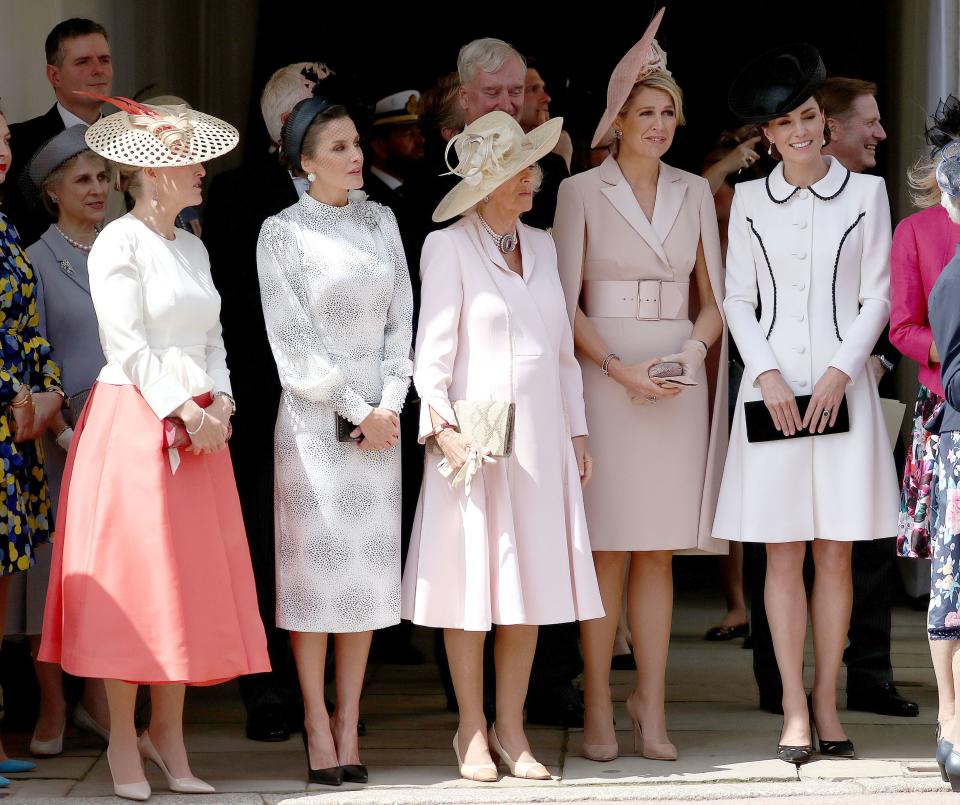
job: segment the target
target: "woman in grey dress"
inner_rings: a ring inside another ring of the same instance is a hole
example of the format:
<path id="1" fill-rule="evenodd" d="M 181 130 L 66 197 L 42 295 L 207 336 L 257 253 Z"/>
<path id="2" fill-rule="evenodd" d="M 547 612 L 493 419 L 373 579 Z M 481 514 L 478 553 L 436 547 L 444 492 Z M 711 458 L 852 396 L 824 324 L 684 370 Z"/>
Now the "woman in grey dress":
<path id="1" fill-rule="evenodd" d="M 401 475 L 398 418 L 411 377 L 412 293 L 396 221 L 390 209 L 348 194 L 362 185 L 362 154 L 356 129 L 345 108 L 317 96 L 300 103 L 289 116 L 283 135 L 284 152 L 295 168 L 306 173 L 311 186 L 298 203 L 265 221 L 258 244 L 258 268 L 265 321 L 283 390 L 275 433 L 275 482 L 277 581 L 277 625 L 290 631 L 305 703 L 305 732 L 311 781 L 337 785 L 343 780 L 365 782 L 368 774 L 358 759 L 357 727 L 360 694 L 372 631 L 400 621 L 400 551 Z M 337 709 L 329 720 L 322 696 L 327 633 L 336 633 Z M 355 441 L 337 441 L 337 417 Z"/>
<path id="2" fill-rule="evenodd" d="M 36 274 L 36 298 L 40 333 L 49 341 L 58 343 L 57 354 L 64 391 L 73 398 L 76 411 L 104 363 L 87 276 L 87 256 L 105 218 L 110 172 L 104 159 L 90 151 L 84 140 L 85 125 L 68 128 L 49 141 L 35 154 L 27 169 L 37 205 L 42 203 L 55 221 L 27 251 Z M 34 657 L 39 648 L 52 545 L 44 545 L 36 551 L 37 563 L 30 574 L 18 574 L 12 584 L 6 632 L 28 635 Z M 60 666 L 49 663 L 34 662 L 40 690 L 40 711 L 29 749 L 37 756 L 52 756 L 62 753 L 67 709 Z M 69 412 L 65 419 L 57 416 L 51 429 L 43 437 L 44 461 L 51 500 L 55 512 L 70 438 Z M 107 738 L 108 713 L 101 680 L 87 680 L 83 698 L 73 713 L 76 726 Z"/>

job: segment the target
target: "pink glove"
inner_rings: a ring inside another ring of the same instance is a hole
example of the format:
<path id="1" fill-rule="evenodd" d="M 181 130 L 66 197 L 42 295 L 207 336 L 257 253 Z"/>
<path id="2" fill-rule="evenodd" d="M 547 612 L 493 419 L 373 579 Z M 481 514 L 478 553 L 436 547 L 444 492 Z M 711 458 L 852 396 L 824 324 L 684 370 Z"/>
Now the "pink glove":
<path id="1" fill-rule="evenodd" d="M 693 379 L 696 372 L 703 364 L 707 353 L 707 350 L 703 342 L 693 339 L 689 339 L 684 343 L 680 352 L 675 354 L 663 356 L 660 360 L 665 363 L 670 362 L 675 362 L 680 363 L 683 368 L 683 376 L 688 378 Z"/>

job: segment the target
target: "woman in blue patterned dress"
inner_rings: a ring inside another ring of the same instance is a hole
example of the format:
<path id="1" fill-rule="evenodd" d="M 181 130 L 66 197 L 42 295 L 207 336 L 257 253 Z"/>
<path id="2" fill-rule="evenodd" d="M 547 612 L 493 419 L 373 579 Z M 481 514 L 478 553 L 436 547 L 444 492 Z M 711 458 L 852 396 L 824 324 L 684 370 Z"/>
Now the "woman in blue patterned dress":
<path id="1" fill-rule="evenodd" d="M 34 296 L 34 273 L 12 224 L 0 212 L 0 463 L 0 625 L 3 621 L 11 574 L 28 570 L 34 563 L 34 546 L 50 541 L 52 534 L 52 514 L 39 438 L 63 404 L 59 369 L 51 358 L 51 346 L 39 335 Z M 9 128 L 0 111 L 0 188 L 5 180 L 11 160 Z M 0 745 L 0 774 L 28 771 L 36 767 L 31 762 L 8 759 Z M 0 775 L 0 788 L 10 782 Z"/>

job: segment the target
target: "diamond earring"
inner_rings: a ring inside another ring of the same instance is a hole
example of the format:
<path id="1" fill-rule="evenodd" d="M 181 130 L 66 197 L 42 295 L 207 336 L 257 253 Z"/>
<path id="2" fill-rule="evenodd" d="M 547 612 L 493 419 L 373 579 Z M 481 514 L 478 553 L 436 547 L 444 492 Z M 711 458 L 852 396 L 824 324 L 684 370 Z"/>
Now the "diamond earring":
<path id="1" fill-rule="evenodd" d="M 312 183 L 316 180 L 316 174 L 312 172 L 311 172 L 307 174 L 307 177 L 308 181 Z"/>
<path id="2" fill-rule="evenodd" d="M 623 134 L 622 130 L 618 129 L 614 129 L 615 138 L 617 139 L 621 139 L 623 135 Z"/>

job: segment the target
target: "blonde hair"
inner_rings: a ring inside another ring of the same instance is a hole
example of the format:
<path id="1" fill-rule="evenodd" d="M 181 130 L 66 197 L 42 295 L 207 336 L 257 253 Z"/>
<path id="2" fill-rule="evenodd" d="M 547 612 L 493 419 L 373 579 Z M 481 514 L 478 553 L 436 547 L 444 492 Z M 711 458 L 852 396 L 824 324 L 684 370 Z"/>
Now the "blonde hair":
<path id="1" fill-rule="evenodd" d="M 281 143 L 282 116 L 291 112 L 298 102 L 312 96 L 313 75 L 322 80 L 333 74 L 325 64 L 312 62 L 299 62 L 282 67 L 273 73 L 263 89 L 260 100 L 261 112 L 272 143 Z"/>
<path id="2" fill-rule="evenodd" d="M 652 88 L 666 93 L 670 98 L 673 104 L 678 125 L 685 125 L 686 121 L 683 111 L 683 94 L 679 85 L 672 76 L 662 70 L 657 70 L 635 83 L 617 116 L 623 116 L 639 92 L 645 88 Z M 614 139 L 610 147 L 611 153 L 616 155 L 619 149 L 619 141 Z"/>
<path id="3" fill-rule="evenodd" d="M 915 163 L 907 172 L 907 178 L 912 202 L 918 209 L 926 209 L 941 203 L 941 192 L 936 179 L 937 160 L 924 151 L 920 155 Z"/>
<path id="4" fill-rule="evenodd" d="M 142 167 L 134 166 L 108 161 L 108 165 L 114 178 L 116 189 L 133 198 L 139 195 L 143 188 L 143 184 Z"/>

